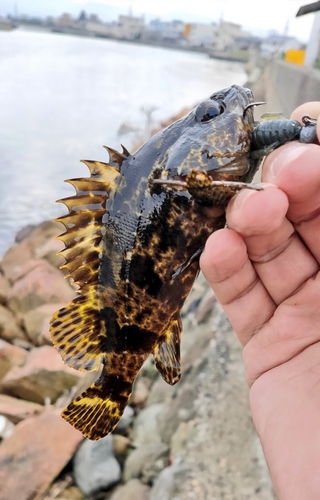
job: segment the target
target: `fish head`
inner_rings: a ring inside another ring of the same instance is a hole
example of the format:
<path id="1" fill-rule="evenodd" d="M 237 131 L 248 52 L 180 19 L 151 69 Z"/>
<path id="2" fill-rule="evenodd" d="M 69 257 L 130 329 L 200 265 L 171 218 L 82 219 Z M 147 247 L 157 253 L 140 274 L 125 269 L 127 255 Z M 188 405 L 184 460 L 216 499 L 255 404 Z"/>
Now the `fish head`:
<path id="1" fill-rule="evenodd" d="M 249 156 L 250 152 L 251 137 L 254 126 L 254 121 L 252 105 L 254 101 L 251 90 L 237 85 L 234 85 L 212 94 L 209 99 L 202 102 L 197 106 L 185 117 L 166 129 L 174 140 L 166 150 L 165 154 L 161 160 L 161 179 L 183 179 L 194 169 L 207 172 L 214 180 L 245 180 L 255 166 Z M 172 126 L 176 126 L 175 134 L 172 134 Z"/>

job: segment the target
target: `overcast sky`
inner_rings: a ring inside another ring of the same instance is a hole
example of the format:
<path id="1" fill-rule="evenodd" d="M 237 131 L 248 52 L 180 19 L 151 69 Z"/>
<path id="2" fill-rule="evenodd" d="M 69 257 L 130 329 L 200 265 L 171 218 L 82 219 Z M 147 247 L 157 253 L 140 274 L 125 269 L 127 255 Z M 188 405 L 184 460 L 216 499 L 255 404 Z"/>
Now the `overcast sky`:
<path id="1" fill-rule="evenodd" d="M 288 29 L 288 33 L 304 41 L 308 40 L 313 20 L 315 14 L 310 14 L 297 18 L 295 16 L 300 6 L 313 2 L 310 0 L 216 0 L 75 0 L 0 0 L 0 16 L 9 13 L 13 13 L 15 3 L 19 13 L 34 15 L 57 15 L 62 12 L 69 12 L 74 15 L 78 14 L 81 9 L 99 14 L 103 21 L 109 21 L 117 18 L 118 14 L 127 14 L 131 8 L 132 15 L 145 15 L 147 21 L 157 16 L 166 20 L 174 19 L 181 19 L 187 22 L 216 22 L 222 17 L 227 21 L 238 23 L 250 31 L 257 34 L 275 30 L 282 34 Z"/>

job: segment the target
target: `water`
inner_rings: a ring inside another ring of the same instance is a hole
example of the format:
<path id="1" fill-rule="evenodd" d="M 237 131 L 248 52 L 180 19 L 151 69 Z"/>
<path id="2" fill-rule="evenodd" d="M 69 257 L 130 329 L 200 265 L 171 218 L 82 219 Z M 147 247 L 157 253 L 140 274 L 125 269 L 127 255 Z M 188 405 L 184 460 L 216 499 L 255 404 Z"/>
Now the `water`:
<path id="1" fill-rule="evenodd" d="M 156 107 L 153 117 L 159 122 L 207 97 L 214 91 L 235 83 L 242 84 L 246 80 L 242 65 L 209 59 L 206 55 L 111 41 L 20 30 L 10 32 L 0 32 L 0 257 L 11 244 L 18 230 L 28 224 L 35 224 L 65 213 L 63 205 L 54 203 L 56 199 L 71 195 L 74 191 L 70 185 L 62 183 L 65 178 L 87 176 L 89 170 L 77 160 L 82 158 L 107 160 L 108 156 L 101 146 L 105 144 L 118 149 L 121 142 L 128 148 L 132 147 L 133 137 L 118 137 L 117 132 L 124 121 L 143 128 L 145 119 L 140 107 Z"/>

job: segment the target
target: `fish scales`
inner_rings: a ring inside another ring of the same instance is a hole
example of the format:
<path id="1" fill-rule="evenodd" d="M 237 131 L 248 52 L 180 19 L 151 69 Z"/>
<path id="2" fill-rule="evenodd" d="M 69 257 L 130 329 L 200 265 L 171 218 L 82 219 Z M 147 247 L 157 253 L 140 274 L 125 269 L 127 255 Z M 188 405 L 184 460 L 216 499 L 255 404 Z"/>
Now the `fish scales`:
<path id="1" fill-rule="evenodd" d="M 97 380 L 62 412 L 62 416 L 90 439 L 100 439 L 112 431 L 117 424 L 129 400 L 134 380 L 147 357 L 153 354 L 157 368 L 166 382 L 174 385 L 180 378 L 180 341 L 182 329 L 180 311 L 199 271 L 199 256 L 209 234 L 225 225 L 225 208 L 232 195 L 240 189 L 236 181 L 250 182 L 261 161 L 250 157 L 250 139 L 254 124 L 252 108 L 253 98 L 250 90 L 235 85 L 214 94 L 183 118 L 151 138 L 132 156 L 124 148 L 121 154 L 109 148 L 109 163 L 86 161 L 91 177 L 69 181 L 76 189 L 76 195 L 62 201 L 69 208 L 69 214 L 58 219 L 66 226 L 66 232 L 60 236 L 66 247 L 62 254 L 66 259 L 64 266 L 80 288 L 78 295 L 69 305 L 54 314 L 51 323 L 51 333 L 54 344 L 67 364 L 74 368 L 85 371 L 101 370 Z M 234 181 L 234 187 L 223 185 L 212 189 L 212 181 Z M 165 185 L 167 181 L 179 181 L 185 187 Z"/>

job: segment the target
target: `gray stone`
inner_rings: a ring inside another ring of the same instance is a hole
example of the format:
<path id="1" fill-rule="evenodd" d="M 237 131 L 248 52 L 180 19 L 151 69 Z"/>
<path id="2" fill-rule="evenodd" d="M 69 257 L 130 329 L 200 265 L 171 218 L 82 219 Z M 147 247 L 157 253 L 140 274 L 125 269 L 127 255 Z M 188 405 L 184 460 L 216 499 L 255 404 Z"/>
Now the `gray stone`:
<path id="1" fill-rule="evenodd" d="M 134 437 L 135 435 L 134 444 L 136 447 L 143 445 L 141 444 L 156 442 L 162 442 L 159 433 L 159 426 L 158 417 L 164 408 L 165 404 L 154 404 L 142 410 L 139 414 L 135 421 L 134 426 Z"/>
<path id="2" fill-rule="evenodd" d="M 145 467 L 151 465 L 151 467 L 160 459 L 168 459 L 169 450 L 168 446 L 162 443 L 148 443 L 143 445 L 131 452 L 125 463 L 124 471 L 123 476 L 125 482 L 132 478 L 138 478 L 143 476 Z"/>
<path id="3" fill-rule="evenodd" d="M 127 437 L 120 434 L 117 434 L 113 433 L 113 449 L 114 455 L 118 462 L 122 465 L 123 465 L 127 457 L 130 452 L 134 447 L 131 440 Z M 0 402 L 1 400 L 1 395 L 0 397 Z"/>
<path id="4" fill-rule="evenodd" d="M 144 485 L 136 479 L 132 479 L 124 485 L 116 489 L 116 490 L 108 500 L 148 500 L 149 496 L 149 492 L 150 490 L 148 486 Z"/>
<path id="5" fill-rule="evenodd" d="M 189 421 L 187 422 L 181 422 L 178 427 L 176 431 L 173 435 L 171 439 L 170 445 L 171 455 L 173 459 L 182 452 L 184 452 L 186 446 L 188 442 L 192 439 L 196 432 L 195 425 L 194 421 Z"/>
<path id="6" fill-rule="evenodd" d="M 121 477 L 121 468 L 114 456 L 113 449 L 113 436 L 109 435 L 100 441 L 93 441 L 85 440 L 80 447 L 74 457 L 74 476 L 77 485 L 85 495 L 90 495 L 102 489 L 106 489 L 119 481 Z"/>
<path id="7" fill-rule="evenodd" d="M 130 400 L 130 404 L 136 407 L 140 408 L 144 406 L 149 394 L 150 385 L 152 384 L 151 380 L 144 377 L 139 376 L 135 382 L 133 387 L 133 391 Z"/>
<path id="8" fill-rule="evenodd" d="M 179 472 L 180 468 L 174 465 L 164 469 L 159 475 L 154 484 L 153 488 L 151 489 L 150 500 L 173 500 L 173 497 L 176 487 L 177 476 Z"/>
<path id="9" fill-rule="evenodd" d="M 159 475 L 154 484 L 151 495 L 151 500 L 205 500 L 209 499 L 266 500 L 274 500 L 274 496 L 270 480 L 259 442 L 252 423 L 248 401 L 248 390 L 245 380 L 240 346 L 219 305 L 214 305 L 215 316 L 211 316 L 210 327 L 213 335 L 204 352 L 199 352 L 199 358 L 195 359 L 193 355 L 190 367 L 183 377 L 174 399 L 166 404 L 170 409 L 159 416 L 160 434 L 164 442 L 171 442 L 173 463 L 181 465 L 181 470 L 167 470 Z M 208 323 L 199 328 L 201 333 L 203 326 L 208 330 Z M 164 486 L 167 478 L 168 485 Z"/>
<path id="10" fill-rule="evenodd" d="M 132 407 L 128 406 L 125 409 L 123 414 L 116 428 L 116 432 L 120 431 L 121 432 L 125 430 L 129 427 L 132 422 L 134 415 L 134 411 Z"/>
<path id="11" fill-rule="evenodd" d="M 182 422 L 194 419 L 195 411 L 194 403 L 196 399 L 197 389 L 196 382 L 192 380 L 192 377 L 186 377 L 185 382 L 178 388 L 180 389 L 177 393 L 176 397 L 164 405 L 159 418 L 158 430 L 161 440 L 166 443 L 170 443 L 171 437 L 176 431 L 181 421 Z"/>
<path id="12" fill-rule="evenodd" d="M 146 403 L 146 407 L 151 405 L 165 402 L 167 400 L 171 400 L 172 396 L 174 392 L 174 388 L 168 384 L 163 380 L 161 376 L 159 376 L 152 386 L 148 397 Z"/>

